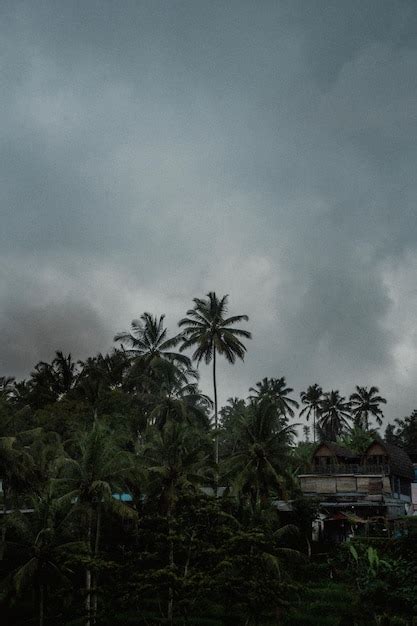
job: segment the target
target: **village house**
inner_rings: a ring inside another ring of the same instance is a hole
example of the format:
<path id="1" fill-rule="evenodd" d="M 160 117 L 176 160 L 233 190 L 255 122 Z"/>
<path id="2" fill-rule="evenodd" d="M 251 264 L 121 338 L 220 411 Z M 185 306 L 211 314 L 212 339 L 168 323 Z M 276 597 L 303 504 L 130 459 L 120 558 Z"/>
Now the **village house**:
<path id="1" fill-rule="evenodd" d="M 322 538 L 334 541 L 342 541 L 356 533 L 367 532 L 372 524 L 379 524 L 388 529 L 390 520 L 395 520 L 412 513 L 412 491 L 411 486 L 415 476 L 412 463 L 406 452 L 398 447 L 384 442 L 378 438 L 373 441 L 361 456 L 346 448 L 331 442 L 325 442 L 318 445 L 314 452 L 310 469 L 299 476 L 302 491 L 305 496 L 317 499 L 319 503 L 320 518 L 315 527 L 315 538 Z"/>

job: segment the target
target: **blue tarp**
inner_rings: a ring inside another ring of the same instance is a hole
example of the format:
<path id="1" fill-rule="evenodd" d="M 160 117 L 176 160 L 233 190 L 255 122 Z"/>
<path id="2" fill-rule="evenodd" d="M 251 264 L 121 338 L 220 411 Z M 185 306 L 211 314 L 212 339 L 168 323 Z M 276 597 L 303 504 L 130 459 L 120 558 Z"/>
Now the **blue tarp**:
<path id="1" fill-rule="evenodd" d="M 133 500 L 132 494 L 124 493 L 118 494 L 120 493 L 114 493 L 116 494 L 112 494 L 112 497 L 117 500 L 124 502 L 132 502 Z"/>

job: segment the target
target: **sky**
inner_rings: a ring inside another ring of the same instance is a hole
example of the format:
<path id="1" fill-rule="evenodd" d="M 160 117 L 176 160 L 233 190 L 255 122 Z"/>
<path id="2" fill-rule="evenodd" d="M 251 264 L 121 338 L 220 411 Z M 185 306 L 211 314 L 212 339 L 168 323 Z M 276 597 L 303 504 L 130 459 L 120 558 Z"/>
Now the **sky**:
<path id="1" fill-rule="evenodd" d="M 183 0 L 65 0 L 2 0 L 0 7 L 0 334 L 0 374 L 26 377 L 37 360 L 50 360 L 58 348 L 78 358 L 112 349 L 114 333 L 125 330 L 143 311 L 165 315 L 172 333 L 194 299 L 212 290 L 230 296 L 230 314 L 249 314 L 252 334 L 244 364 L 219 363 L 219 399 L 244 395 L 260 378 L 285 376 L 296 394 L 314 382 L 349 395 L 356 385 L 376 385 L 387 399 L 386 419 L 408 415 L 417 405 L 417 288 L 417 3 L 413 0 Z M 201 386 L 211 394 L 210 372 L 202 366 Z"/>

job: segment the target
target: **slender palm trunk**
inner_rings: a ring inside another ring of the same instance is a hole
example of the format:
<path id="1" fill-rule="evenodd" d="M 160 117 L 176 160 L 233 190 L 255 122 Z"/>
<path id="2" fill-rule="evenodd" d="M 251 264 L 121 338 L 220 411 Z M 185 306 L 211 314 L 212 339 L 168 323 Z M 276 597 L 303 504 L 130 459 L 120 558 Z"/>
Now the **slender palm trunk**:
<path id="1" fill-rule="evenodd" d="M 195 531 L 193 531 L 191 535 L 188 552 L 187 555 L 187 559 L 184 568 L 184 580 L 187 576 L 190 563 L 192 545 L 195 535 Z"/>
<path id="2" fill-rule="evenodd" d="M 86 626 L 90 626 L 91 622 L 90 623 L 91 611 L 91 586 L 92 588 L 91 579 L 91 571 L 87 566 L 85 573 L 86 595 L 85 605 L 85 609 L 87 617 L 86 622 Z"/>
<path id="3" fill-rule="evenodd" d="M 6 542 L 6 531 L 5 514 L 4 514 L 2 522 L 3 523 L 1 529 L 0 550 L 0 560 L 3 560 Z"/>
<path id="4" fill-rule="evenodd" d="M 172 519 L 172 515 L 171 508 L 169 508 L 167 517 L 168 517 L 169 548 L 169 567 L 172 574 L 174 569 L 174 545 L 173 538 Z M 171 583 L 168 590 L 168 609 L 167 613 L 168 623 L 172 626 L 173 622 L 173 615 L 174 597 L 173 588 Z"/>
<path id="5" fill-rule="evenodd" d="M 252 491 L 251 495 L 251 499 L 252 515 L 254 515 L 256 511 L 258 500 L 259 502 L 259 491 L 258 486 L 256 489 Z"/>
<path id="6" fill-rule="evenodd" d="M 97 509 L 96 528 L 94 550 L 94 557 L 98 556 L 99 547 L 101 531 L 101 520 L 102 514 L 101 505 L 99 502 Z M 93 585 L 92 604 L 92 623 L 95 624 L 97 617 L 97 612 L 98 598 L 97 594 L 98 582 L 98 574 L 96 573 L 94 577 Z"/>
<path id="7" fill-rule="evenodd" d="M 173 610 L 174 598 L 173 589 L 172 585 L 169 586 L 168 595 L 168 611 L 167 615 L 170 626 L 173 624 Z M 170 567 L 172 563 L 172 568 L 173 566 L 173 542 L 174 541 L 170 540 L 169 555 Z"/>
<path id="8" fill-rule="evenodd" d="M 40 582 L 39 589 L 39 626 L 43 626 L 44 624 L 44 601 L 45 589 L 44 585 Z"/>
<path id="9" fill-rule="evenodd" d="M 91 626 L 91 594 L 92 582 L 91 569 L 87 565 L 85 572 L 85 578 L 86 596 L 85 600 L 86 622 L 86 626 Z M 91 555 L 91 548 L 92 526 L 92 512 L 90 507 L 88 514 L 88 529 L 87 533 L 88 537 L 88 545 Z"/>
<path id="10" fill-rule="evenodd" d="M 7 509 L 8 495 L 7 488 L 4 488 L 3 497 L 3 515 L 1 532 L 0 555 L 0 560 L 3 560 L 4 557 L 4 553 L 6 545 L 6 533 L 7 529 L 6 520 L 6 513 Z"/>
<path id="11" fill-rule="evenodd" d="M 219 461 L 219 440 L 217 431 L 218 427 L 218 408 L 217 393 L 216 370 L 216 348 L 214 348 L 213 355 L 213 376 L 214 398 L 214 413 L 216 434 L 215 435 L 215 461 L 217 465 Z"/>
<path id="12" fill-rule="evenodd" d="M 317 407 L 314 407 L 313 416 L 313 442 L 315 445 L 316 441 L 316 429 L 317 411 Z"/>
<path id="13" fill-rule="evenodd" d="M 98 555 L 99 547 L 101 532 L 101 523 L 102 513 L 101 504 L 99 503 L 97 508 L 96 529 L 95 537 L 94 554 L 95 558 Z"/>

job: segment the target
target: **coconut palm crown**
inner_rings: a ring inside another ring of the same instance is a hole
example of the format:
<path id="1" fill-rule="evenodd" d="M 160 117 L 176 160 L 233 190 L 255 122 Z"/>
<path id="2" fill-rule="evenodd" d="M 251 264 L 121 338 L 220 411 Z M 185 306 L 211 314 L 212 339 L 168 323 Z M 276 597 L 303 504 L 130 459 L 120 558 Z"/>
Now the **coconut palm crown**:
<path id="1" fill-rule="evenodd" d="M 350 401 L 352 408 L 352 413 L 355 423 L 365 430 L 369 430 L 369 417 L 371 416 L 375 418 L 378 425 L 382 425 L 383 412 L 379 405 L 382 404 L 386 404 L 386 399 L 379 395 L 379 389 L 375 386 L 369 387 L 371 388 L 356 386 L 356 391 L 350 397 Z"/>
<path id="2" fill-rule="evenodd" d="M 316 438 L 316 424 L 320 411 L 323 398 L 323 389 L 316 383 L 309 386 L 306 391 L 302 391 L 300 394 L 301 401 L 304 407 L 300 412 L 300 417 L 305 415 L 307 422 L 312 414 L 313 416 L 313 441 L 315 444 Z"/>
<path id="3" fill-rule="evenodd" d="M 290 397 L 290 395 L 293 391 L 293 389 L 287 386 L 285 377 L 277 378 L 270 378 L 264 377 L 261 382 L 257 382 L 255 388 L 252 387 L 248 390 L 254 394 L 249 396 L 249 399 L 257 403 L 266 400 L 276 406 L 283 417 L 294 417 L 294 409 L 298 408 L 299 405 L 297 401 Z"/>
<path id="4" fill-rule="evenodd" d="M 334 441 L 347 430 L 351 416 L 351 404 L 342 396 L 338 390 L 332 390 L 329 392 L 325 393 L 320 406 L 320 416 L 318 422 L 321 431 L 327 439 Z"/>
<path id="5" fill-rule="evenodd" d="M 151 359 L 158 357 L 189 369 L 192 364 L 188 356 L 172 350 L 178 345 L 182 338 L 181 334 L 169 338 L 167 329 L 164 324 L 165 315 L 158 317 L 146 312 L 139 317 L 131 322 L 131 332 L 124 331 L 115 335 L 114 341 L 119 341 L 123 344 L 127 344 L 131 348 L 125 352 L 133 358 L 140 357 Z"/>

